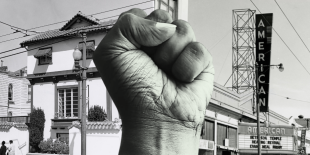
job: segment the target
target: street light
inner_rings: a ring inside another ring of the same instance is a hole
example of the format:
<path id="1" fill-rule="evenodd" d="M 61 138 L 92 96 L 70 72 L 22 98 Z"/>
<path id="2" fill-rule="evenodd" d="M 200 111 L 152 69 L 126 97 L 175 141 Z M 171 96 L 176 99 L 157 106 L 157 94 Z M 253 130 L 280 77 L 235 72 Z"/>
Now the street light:
<path id="1" fill-rule="evenodd" d="M 75 68 L 74 70 L 80 71 L 83 73 L 80 76 L 82 80 L 82 105 L 81 124 L 81 155 L 86 155 L 86 80 L 87 78 L 86 73 L 87 67 L 85 67 L 86 65 L 86 32 L 80 32 L 81 36 L 82 34 L 83 42 L 83 52 L 82 52 L 76 47 L 73 53 L 73 58 L 75 61 Z M 82 66 L 79 65 L 79 61 L 82 60 Z"/>
<path id="2" fill-rule="evenodd" d="M 259 114 L 260 116 L 259 98 L 258 100 L 259 96 L 259 92 L 258 94 L 259 87 L 259 83 L 258 79 L 259 81 L 258 74 L 258 68 L 261 67 L 268 67 L 275 66 L 280 70 L 278 71 L 283 72 L 284 68 L 282 63 L 281 63 L 277 65 L 262 65 L 260 66 L 256 65 L 256 105 L 257 121 L 257 134 L 258 150 L 258 155 L 261 155 L 261 145 L 260 128 L 260 119 Z M 269 123 L 269 119 L 267 116 L 267 122 L 268 120 L 267 124 Z"/>

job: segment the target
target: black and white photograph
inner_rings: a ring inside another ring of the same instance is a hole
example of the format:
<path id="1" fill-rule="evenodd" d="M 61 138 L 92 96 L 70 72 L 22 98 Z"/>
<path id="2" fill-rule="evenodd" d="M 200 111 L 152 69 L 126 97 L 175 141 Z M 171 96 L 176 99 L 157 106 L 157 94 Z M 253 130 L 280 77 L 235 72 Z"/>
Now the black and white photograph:
<path id="1" fill-rule="evenodd" d="M 0 140 L 1 144 L 0 155 L 190 155 L 310 155 L 310 7 L 310 0 L 139 0 L 16 0 L 0 0 Z"/>

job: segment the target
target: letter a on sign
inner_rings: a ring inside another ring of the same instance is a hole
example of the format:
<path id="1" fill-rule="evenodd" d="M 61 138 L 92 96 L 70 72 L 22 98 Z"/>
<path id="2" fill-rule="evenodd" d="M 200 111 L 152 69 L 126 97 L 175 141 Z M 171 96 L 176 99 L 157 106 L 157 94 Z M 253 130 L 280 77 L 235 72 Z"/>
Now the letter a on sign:
<path id="1" fill-rule="evenodd" d="M 259 104 L 261 113 L 262 112 L 268 112 L 269 110 L 269 103 L 268 105 L 269 97 L 269 93 L 270 71 L 271 49 L 272 31 L 267 28 L 272 29 L 272 22 L 273 14 L 269 13 L 270 14 L 256 14 L 256 60 L 257 68 L 256 66 L 257 72 L 256 77 L 258 81 L 257 92 L 258 92 L 257 97 L 257 101 Z"/>
<path id="2" fill-rule="evenodd" d="M 264 23 L 263 23 L 262 19 L 261 19 L 257 27 L 261 27 L 259 26 L 265 27 Z"/>

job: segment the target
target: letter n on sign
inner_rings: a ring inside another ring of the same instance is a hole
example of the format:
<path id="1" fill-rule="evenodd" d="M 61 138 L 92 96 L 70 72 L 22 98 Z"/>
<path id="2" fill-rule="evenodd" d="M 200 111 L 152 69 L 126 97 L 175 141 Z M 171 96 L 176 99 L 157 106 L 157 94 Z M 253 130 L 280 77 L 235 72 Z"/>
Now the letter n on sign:
<path id="1" fill-rule="evenodd" d="M 267 14 L 256 14 L 256 55 L 257 73 L 256 77 L 258 82 L 257 93 L 258 93 L 257 98 L 257 100 L 260 106 L 260 111 L 263 112 L 268 112 L 269 110 L 268 102 L 269 100 L 269 92 L 270 70 L 271 51 L 272 29 L 272 21 L 273 15 L 274 14 L 271 13 Z"/>

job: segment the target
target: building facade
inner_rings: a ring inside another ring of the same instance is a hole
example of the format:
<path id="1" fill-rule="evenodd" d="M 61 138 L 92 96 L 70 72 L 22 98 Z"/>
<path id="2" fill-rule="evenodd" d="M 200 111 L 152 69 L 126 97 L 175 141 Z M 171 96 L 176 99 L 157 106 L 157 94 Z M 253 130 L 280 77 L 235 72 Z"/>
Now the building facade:
<path id="1" fill-rule="evenodd" d="M 74 70 L 74 65 L 73 52 L 77 47 L 82 52 L 82 38 L 78 36 L 80 31 L 86 32 L 87 42 L 86 62 L 87 72 L 87 108 L 96 105 L 102 106 L 107 113 L 109 122 L 119 118 L 117 110 L 96 68 L 92 59 L 92 55 L 98 45 L 106 34 L 112 27 L 116 20 L 111 20 L 107 22 L 102 22 L 95 18 L 83 14 L 80 12 L 59 29 L 55 30 L 47 31 L 21 43 L 21 46 L 28 48 L 27 63 L 27 78 L 31 84 L 31 94 L 32 98 L 31 107 L 40 107 L 44 110 L 46 119 L 44 133 L 44 138 L 48 138 L 69 137 L 69 132 L 68 127 L 75 121 L 81 120 L 81 107 L 82 102 L 81 97 L 82 90 L 81 82 L 79 78 L 80 73 Z M 187 20 L 187 0 L 176 1 L 170 0 L 155 0 L 148 2 L 154 9 L 160 8 L 170 13 L 175 19 L 179 18 Z"/>
<path id="2" fill-rule="evenodd" d="M 240 123 L 257 123 L 256 115 L 253 111 L 253 91 L 248 91 L 244 93 L 240 94 L 230 90 L 227 88 L 216 83 L 214 83 L 214 88 L 211 100 L 206 110 L 205 120 L 204 124 L 204 128 L 201 134 L 201 138 L 199 150 L 199 155 L 223 155 L 240 154 L 239 146 L 242 141 L 239 138 L 239 132 Z M 262 125 L 268 122 L 272 125 L 278 125 L 287 126 L 287 128 L 291 128 L 288 118 L 282 116 L 271 110 L 268 115 L 260 114 L 260 121 Z"/>
<path id="3" fill-rule="evenodd" d="M 16 116 L 27 116 L 30 112 L 30 106 L 31 96 L 28 94 L 30 93 L 28 88 L 30 85 L 29 81 L 26 78 L 26 68 L 21 69 L 15 72 L 9 72 L 7 66 L 1 66 L 0 69 L 0 121 L 12 121 L 13 116 L 13 120 Z"/>

